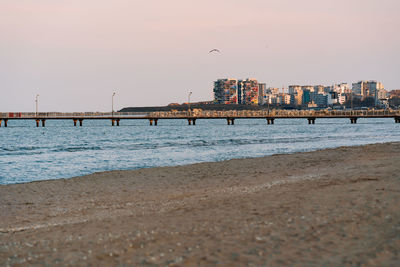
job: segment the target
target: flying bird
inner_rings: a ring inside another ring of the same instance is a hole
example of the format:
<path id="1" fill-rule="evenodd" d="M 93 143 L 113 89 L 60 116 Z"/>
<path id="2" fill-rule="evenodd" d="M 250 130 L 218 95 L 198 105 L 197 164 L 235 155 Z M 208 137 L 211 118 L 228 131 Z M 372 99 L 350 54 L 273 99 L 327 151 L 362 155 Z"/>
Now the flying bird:
<path id="1" fill-rule="evenodd" d="M 213 49 L 209 51 L 209 53 L 216 52 L 221 53 L 219 49 Z"/>

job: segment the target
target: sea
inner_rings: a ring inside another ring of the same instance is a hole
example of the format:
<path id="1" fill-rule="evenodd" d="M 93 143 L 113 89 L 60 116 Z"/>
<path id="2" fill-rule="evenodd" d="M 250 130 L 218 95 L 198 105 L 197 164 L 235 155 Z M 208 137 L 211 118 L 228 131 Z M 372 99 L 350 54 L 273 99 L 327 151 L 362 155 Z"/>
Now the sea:
<path id="1" fill-rule="evenodd" d="M 350 124 L 350 119 L 316 119 L 315 125 L 309 125 L 307 119 L 276 119 L 274 125 L 268 125 L 265 119 L 235 119 L 235 125 L 227 125 L 226 120 L 219 119 L 197 120 L 195 126 L 189 126 L 186 120 L 158 120 L 158 126 L 149 126 L 148 120 L 121 120 L 121 126 L 112 128 L 109 120 L 83 120 L 83 127 L 74 127 L 72 120 L 46 120 L 46 127 L 35 127 L 35 120 L 9 120 L 7 128 L 0 126 L 0 184 L 13 184 L 44 180 L 76 177 L 97 172 L 116 170 L 129 170 L 165 166 L 173 166 L 204 162 L 215 162 L 238 158 L 249 158 L 318 150 L 343 146 L 354 146 L 367 144 L 400 141 L 400 124 L 394 123 L 394 119 L 385 118 L 381 119 L 358 119 L 357 124 Z"/>

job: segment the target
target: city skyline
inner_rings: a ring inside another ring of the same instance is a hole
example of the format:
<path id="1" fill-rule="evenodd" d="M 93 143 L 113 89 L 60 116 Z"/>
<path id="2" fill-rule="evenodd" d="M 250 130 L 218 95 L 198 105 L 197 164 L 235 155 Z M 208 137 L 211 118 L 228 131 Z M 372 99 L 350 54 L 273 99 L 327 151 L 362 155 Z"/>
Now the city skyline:
<path id="1" fill-rule="evenodd" d="M 385 108 L 393 107 L 397 107 L 398 100 L 396 96 L 396 92 L 392 95 L 385 89 L 383 83 L 375 80 L 361 81 L 349 84 L 350 83 L 336 83 L 328 86 L 324 85 L 289 85 L 288 88 L 271 87 L 267 87 L 265 83 L 259 81 L 255 78 L 247 79 L 226 78 L 214 81 L 214 103 L 219 104 L 271 105 L 277 105 L 282 107 L 309 108 L 324 108 L 337 106 L 349 108 L 353 108 L 353 103 L 357 106 Z"/>
<path id="2" fill-rule="evenodd" d="M 17 1 L 5 0 L 0 3 L 0 60 L 0 86 L 2 94 L 0 101 L 0 111 L 17 111 L 26 112 L 35 110 L 35 96 L 39 94 L 39 111 L 111 111 L 112 93 L 116 92 L 114 103 L 116 110 L 128 106 L 152 106 L 186 102 L 189 91 L 193 92 L 191 98 L 193 102 L 213 99 L 212 82 L 221 77 L 256 77 L 270 86 L 287 87 L 292 84 L 321 84 L 330 85 L 339 81 L 377 80 L 383 82 L 387 90 L 399 89 L 400 83 L 397 72 L 400 66 L 400 36 L 396 33 L 400 20 L 397 14 L 400 3 L 393 0 L 375 1 L 371 0 L 327 1 L 305 0 L 300 3 L 287 0 L 253 1 L 211 1 L 193 2 L 173 0 L 168 2 L 158 1 L 76 1 Z M 212 49 L 217 49 L 222 53 L 208 53 Z"/>

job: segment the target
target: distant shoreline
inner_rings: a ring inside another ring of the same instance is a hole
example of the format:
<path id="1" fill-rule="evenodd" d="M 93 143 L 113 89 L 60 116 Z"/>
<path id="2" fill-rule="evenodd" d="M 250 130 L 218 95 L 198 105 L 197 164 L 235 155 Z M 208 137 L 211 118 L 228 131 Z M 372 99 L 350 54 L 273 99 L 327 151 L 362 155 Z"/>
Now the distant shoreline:
<path id="1" fill-rule="evenodd" d="M 333 109 L 342 110 L 347 108 L 345 106 L 321 107 L 310 108 L 300 107 L 294 107 L 290 105 L 277 105 L 273 104 L 269 105 L 268 104 L 260 105 L 254 105 L 232 104 L 210 104 L 194 103 L 190 103 L 190 110 L 196 109 L 200 109 L 206 111 L 230 111 L 253 110 L 264 110 L 271 109 L 296 110 L 316 110 Z M 189 109 L 189 105 L 186 103 L 182 104 L 172 104 L 165 106 L 158 106 L 136 107 L 126 107 L 119 110 L 118 112 L 150 112 L 173 111 L 186 111 Z M 353 110 L 359 110 L 380 109 L 375 107 L 354 107 Z"/>
<path id="2" fill-rule="evenodd" d="M 191 103 L 190 105 L 190 109 L 215 110 L 219 111 L 240 110 L 263 110 L 268 109 L 268 105 L 252 105 L 230 104 L 207 104 Z M 174 104 L 176 105 L 161 106 L 139 107 L 127 107 L 118 111 L 121 112 L 148 112 L 169 111 L 174 111 L 172 110 L 181 111 L 187 111 L 189 108 L 189 104 Z M 283 106 L 279 108 L 290 109 L 295 109 L 288 106 Z M 269 109 L 278 108 L 271 105 Z"/>

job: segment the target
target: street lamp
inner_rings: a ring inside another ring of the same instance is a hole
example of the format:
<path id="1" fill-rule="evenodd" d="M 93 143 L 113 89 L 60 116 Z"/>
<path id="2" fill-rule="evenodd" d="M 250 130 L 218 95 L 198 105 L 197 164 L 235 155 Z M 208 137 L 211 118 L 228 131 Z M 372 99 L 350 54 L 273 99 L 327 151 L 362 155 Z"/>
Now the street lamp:
<path id="1" fill-rule="evenodd" d="M 188 108 L 189 113 L 189 117 L 191 112 L 190 105 L 190 97 L 192 94 L 191 90 L 188 95 L 188 106 L 189 110 Z"/>
<path id="2" fill-rule="evenodd" d="M 112 116 L 114 116 L 114 97 L 116 93 L 114 92 L 113 91 L 112 98 Z"/>
<path id="3" fill-rule="evenodd" d="M 36 117 L 38 114 L 38 99 L 39 95 L 38 93 L 35 97 L 36 109 Z"/>
<path id="4" fill-rule="evenodd" d="M 351 114 L 353 114 L 353 108 L 354 110 L 353 101 L 353 92 L 351 89 Z"/>

